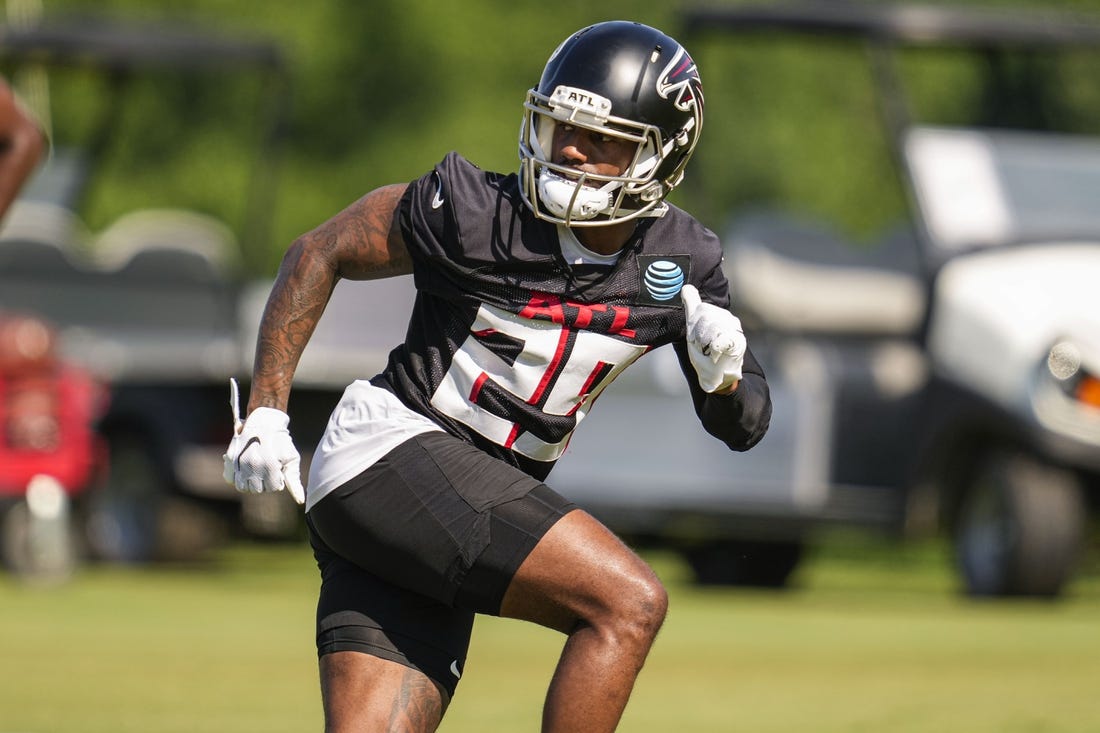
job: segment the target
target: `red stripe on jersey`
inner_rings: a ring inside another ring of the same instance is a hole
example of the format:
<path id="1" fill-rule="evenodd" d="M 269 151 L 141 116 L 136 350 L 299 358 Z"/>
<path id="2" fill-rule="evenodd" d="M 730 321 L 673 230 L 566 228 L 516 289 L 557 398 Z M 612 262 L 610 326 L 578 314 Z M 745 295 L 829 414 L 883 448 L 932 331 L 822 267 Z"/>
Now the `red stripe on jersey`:
<path id="1" fill-rule="evenodd" d="M 610 365 L 606 362 L 598 361 L 583 385 L 581 392 L 582 396 L 588 394 L 594 382 L 602 371 Z"/>
<path id="2" fill-rule="evenodd" d="M 469 401 L 474 404 L 476 404 L 479 393 L 484 384 L 488 379 L 489 375 L 485 372 L 482 372 L 474 383 L 469 397 Z"/>
<path id="3" fill-rule="evenodd" d="M 527 402 L 533 405 L 538 403 L 545 391 L 549 383 L 556 375 L 567 345 L 571 330 L 563 326 L 559 334 L 559 338 L 554 355 L 544 372 L 536 389 Z"/>
<path id="4" fill-rule="evenodd" d="M 514 423 L 512 429 L 509 435 L 504 444 L 504 448 L 511 449 L 515 441 L 518 437 L 520 430 L 520 426 Z"/>
<path id="5" fill-rule="evenodd" d="M 612 325 L 611 332 L 627 337 L 633 337 L 635 334 L 633 330 L 624 329 L 630 314 L 629 309 L 616 307 L 612 309 L 615 314 L 615 318 Z"/>
<path id="6" fill-rule="evenodd" d="M 599 361 L 595 366 L 590 374 L 584 383 L 578 396 L 578 402 L 567 414 L 571 416 L 575 413 L 584 402 L 598 376 L 609 366 L 607 362 Z"/>

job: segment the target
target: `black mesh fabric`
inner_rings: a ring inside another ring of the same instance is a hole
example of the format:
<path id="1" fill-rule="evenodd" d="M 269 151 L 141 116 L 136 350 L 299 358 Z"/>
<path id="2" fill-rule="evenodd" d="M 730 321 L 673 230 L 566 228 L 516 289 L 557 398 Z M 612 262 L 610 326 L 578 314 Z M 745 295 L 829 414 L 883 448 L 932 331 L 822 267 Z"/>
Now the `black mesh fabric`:
<path id="1" fill-rule="evenodd" d="M 536 219 L 519 197 L 517 176 L 484 172 L 454 152 L 426 175 L 411 184 L 401 204 L 400 218 L 405 241 L 414 261 L 414 277 L 418 292 L 405 344 L 392 352 L 386 370 L 374 382 L 390 389 L 409 406 L 428 415 L 453 433 L 541 479 L 545 478 L 577 423 L 579 413 L 625 366 L 649 350 L 684 338 L 684 317 L 679 295 L 659 303 L 646 291 L 645 270 L 649 262 L 672 263 L 708 302 L 728 307 L 728 285 L 721 269 L 721 247 L 716 235 L 675 206 L 662 217 L 642 221 L 614 267 L 569 267 L 561 257 L 555 225 Z"/>

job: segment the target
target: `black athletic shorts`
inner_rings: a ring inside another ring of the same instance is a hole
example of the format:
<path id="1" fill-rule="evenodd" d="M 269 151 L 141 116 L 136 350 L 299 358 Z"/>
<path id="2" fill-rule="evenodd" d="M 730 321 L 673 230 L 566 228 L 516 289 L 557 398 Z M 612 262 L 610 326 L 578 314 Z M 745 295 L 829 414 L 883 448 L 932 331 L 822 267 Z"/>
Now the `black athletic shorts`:
<path id="1" fill-rule="evenodd" d="M 551 489 L 521 471 L 444 432 L 428 432 L 407 440 L 357 477 L 340 486 L 312 507 L 307 517 L 310 540 L 322 577 L 317 613 L 318 655 L 347 650 L 364 652 L 420 670 L 453 694 L 465 662 L 475 612 L 497 615 L 505 592 L 517 569 L 548 529 L 575 506 Z"/>

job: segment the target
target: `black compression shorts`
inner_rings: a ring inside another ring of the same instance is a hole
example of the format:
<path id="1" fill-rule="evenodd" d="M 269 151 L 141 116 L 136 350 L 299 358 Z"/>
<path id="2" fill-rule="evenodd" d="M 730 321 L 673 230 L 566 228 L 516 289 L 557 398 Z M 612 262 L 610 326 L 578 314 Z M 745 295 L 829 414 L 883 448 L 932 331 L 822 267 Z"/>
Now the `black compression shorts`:
<path id="1" fill-rule="evenodd" d="M 361 651 L 420 670 L 453 694 L 465 662 L 475 612 L 496 615 L 515 571 L 550 527 L 574 506 L 551 489 L 515 468 L 446 433 L 432 432 L 410 438 L 354 479 L 331 492 L 312 508 L 307 517 L 311 543 L 322 577 L 317 613 L 318 655 L 339 651 Z"/>

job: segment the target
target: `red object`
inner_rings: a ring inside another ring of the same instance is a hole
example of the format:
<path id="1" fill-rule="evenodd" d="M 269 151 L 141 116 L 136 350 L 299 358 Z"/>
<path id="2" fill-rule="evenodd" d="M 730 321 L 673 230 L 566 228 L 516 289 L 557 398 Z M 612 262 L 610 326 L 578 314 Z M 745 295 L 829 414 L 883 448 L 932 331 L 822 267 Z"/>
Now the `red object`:
<path id="1" fill-rule="evenodd" d="M 22 314 L 0 313 L 0 375 L 11 377 L 26 374 L 40 373 L 49 369 L 56 361 L 56 337 L 52 328 L 39 318 Z"/>
<path id="2" fill-rule="evenodd" d="M 104 459 L 105 451 L 95 426 L 106 406 L 106 390 L 83 370 L 61 363 L 56 357 L 54 331 L 39 319 L 22 315 L 15 316 L 0 314 L 0 496 L 21 496 L 34 475 L 44 474 L 54 477 L 71 496 L 88 487 Z"/>

